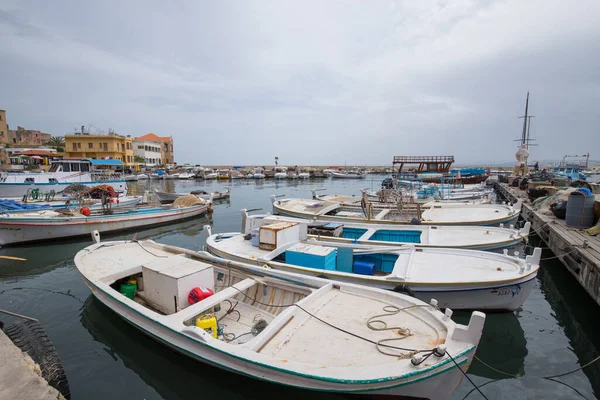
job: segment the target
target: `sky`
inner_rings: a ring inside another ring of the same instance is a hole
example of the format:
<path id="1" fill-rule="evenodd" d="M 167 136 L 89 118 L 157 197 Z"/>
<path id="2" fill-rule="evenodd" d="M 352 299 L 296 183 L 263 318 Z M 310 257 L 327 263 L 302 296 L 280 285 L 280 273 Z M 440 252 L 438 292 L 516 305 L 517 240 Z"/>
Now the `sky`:
<path id="1" fill-rule="evenodd" d="M 163 136 L 174 136 L 176 162 L 205 165 L 272 165 L 277 155 L 281 165 L 390 165 L 395 155 L 454 155 L 457 164 L 513 162 L 522 130 L 526 93 L 530 92 L 531 137 L 536 139 L 529 160 L 555 159 L 589 152 L 592 159 L 600 159 L 600 2 L 593 0 L 569 2 L 555 0 L 351 1 L 296 0 L 250 1 L 204 1 L 106 0 L 94 2 L 58 0 L 51 1 L 1 0 L 0 5 L 0 109 L 6 109 L 8 125 L 42 130 L 58 137 L 84 126 L 92 132 L 114 131 L 135 137 L 151 132 Z"/>

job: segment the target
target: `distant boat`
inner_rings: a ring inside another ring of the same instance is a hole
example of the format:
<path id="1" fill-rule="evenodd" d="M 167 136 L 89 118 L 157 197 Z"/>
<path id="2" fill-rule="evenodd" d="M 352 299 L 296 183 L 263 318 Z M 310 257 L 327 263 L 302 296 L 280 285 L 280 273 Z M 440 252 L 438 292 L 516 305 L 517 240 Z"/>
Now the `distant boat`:
<path id="1" fill-rule="evenodd" d="M 168 207 L 159 207 L 122 210 L 118 209 L 110 214 L 97 213 L 86 216 L 76 210 L 45 210 L 5 214 L 0 216 L 0 245 L 19 244 L 29 242 L 41 241 L 88 235 L 95 230 L 100 230 L 104 232 L 113 232 L 175 222 L 204 214 L 211 209 L 211 203 L 195 198 L 199 202 L 192 206 L 181 207 L 176 204 Z"/>
<path id="2" fill-rule="evenodd" d="M 433 299 L 429 304 L 402 294 L 351 284 L 274 271 L 270 269 L 220 259 L 205 252 L 198 252 L 148 241 L 128 241 L 100 242 L 96 232 L 97 243 L 81 250 L 75 257 L 75 265 L 93 295 L 115 313 L 145 334 L 174 350 L 211 366 L 259 380 L 306 390 L 306 396 L 311 396 L 312 391 L 371 396 L 395 396 L 399 398 L 448 399 L 464 377 L 479 344 L 485 320 L 485 314 L 473 311 L 467 326 L 459 324 L 451 320 L 452 310 L 439 311 Z M 187 300 L 191 290 L 202 295 L 197 302 Z"/>
<path id="3" fill-rule="evenodd" d="M 298 176 L 299 179 L 306 179 L 310 178 L 310 174 L 306 172 L 301 172 L 303 173 L 299 173 Z"/>
<path id="4" fill-rule="evenodd" d="M 254 179 L 263 179 L 265 178 L 264 169 L 259 167 L 254 169 L 253 176 Z"/>
<path id="5" fill-rule="evenodd" d="M 185 172 L 179 174 L 178 179 L 184 180 L 189 179 L 194 179 L 195 177 L 195 175 L 191 173 Z"/>
<path id="6" fill-rule="evenodd" d="M 138 175 L 137 176 L 138 180 L 147 180 L 149 179 L 148 175 L 144 174 L 140 174 Z"/>
<path id="7" fill-rule="evenodd" d="M 347 171 L 349 172 L 331 172 L 332 179 L 333 178 L 354 179 L 362 179 L 366 177 L 366 173 L 357 172 L 351 171 Z"/>
<path id="8" fill-rule="evenodd" d="M 125 175 L 124 179 L 126 180 L 124 181 L 137 181 L 139 180 L 139 176 L 137 175 L 131 174 L 129 175 Z"/>
<path id="9" fill-rule="evenodd" d="M 216 172 L 212 172 L 204 175 L 204 179 L 207 180 L 217 179 L 218 178 L 218 174 Z"/>

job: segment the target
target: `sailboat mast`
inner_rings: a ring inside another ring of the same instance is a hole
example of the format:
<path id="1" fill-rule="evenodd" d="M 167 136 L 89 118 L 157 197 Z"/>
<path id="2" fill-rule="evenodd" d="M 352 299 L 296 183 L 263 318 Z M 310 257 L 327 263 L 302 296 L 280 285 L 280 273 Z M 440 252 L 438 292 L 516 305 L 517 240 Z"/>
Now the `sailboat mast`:
<path id="1" fill-rule="evenodd" d="M 528 112 L 528 108 L 529 92 L 527 92 L 526 105 L 525 112 L 523 129 L 522 136 L 522 144 L 526 145 L 527 147 L 528 143 L 527 132 Z"/>

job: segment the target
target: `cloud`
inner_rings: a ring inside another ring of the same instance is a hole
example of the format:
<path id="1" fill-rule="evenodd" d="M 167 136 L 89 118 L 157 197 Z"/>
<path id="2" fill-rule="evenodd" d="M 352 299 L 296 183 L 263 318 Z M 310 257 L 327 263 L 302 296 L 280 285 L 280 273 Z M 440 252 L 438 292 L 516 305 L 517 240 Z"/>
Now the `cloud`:
<path id="1" fill-rule="evenodd" d="M 255 2 L 224 1 L 217 3 L 140 1 L 90 3 L 63 0 L 56 2 L 9 1 L 0 7 L 0 56 L 7 62 L 0 77 L 9 123 L 35 127 L 59 135 L 77 126 L 92 124 L 137 136 L 150 131 L 175 137 L 177 162 L 205 163 L 268 163 L 276 153 L 283 162 L 323 164 L 349 162 L 388 165 L 395 154 L 454 154 L 459 163 L 512 161 L 526 92 L 531 91 L 534 130 L 540 146 L 531 152 L 541 158 L 561 158 L 565 130 L 576 131 L 567 144 L 573 153 L 599 143 L 594 130 L 597 123 L 599 26 L 600 4 L 590 1 L 575 7 L 558 2 L 530 1 L 374 1 L 367 4 L 353 1 Z"/>

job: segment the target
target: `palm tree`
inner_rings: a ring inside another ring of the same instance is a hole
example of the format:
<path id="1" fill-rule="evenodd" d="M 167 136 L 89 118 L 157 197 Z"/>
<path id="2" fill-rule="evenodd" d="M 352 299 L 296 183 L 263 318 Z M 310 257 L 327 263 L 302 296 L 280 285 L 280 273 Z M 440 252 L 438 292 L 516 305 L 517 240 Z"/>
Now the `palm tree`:
<path id="1" fill-rule="evenodd" d="M 48 143 L 49 144 L 55 147 L 64 147 L 65 142 L 64 137 L 58 136 L 53 136 Z"/>
<path id="2" fill-rule="evenodd" d="M 65 142 L 64 137 L 58 136 L 54 136 L 46 143 L 50 146 L 55 148 L 59 152 L 64 152 L 64 148 Z"/>

